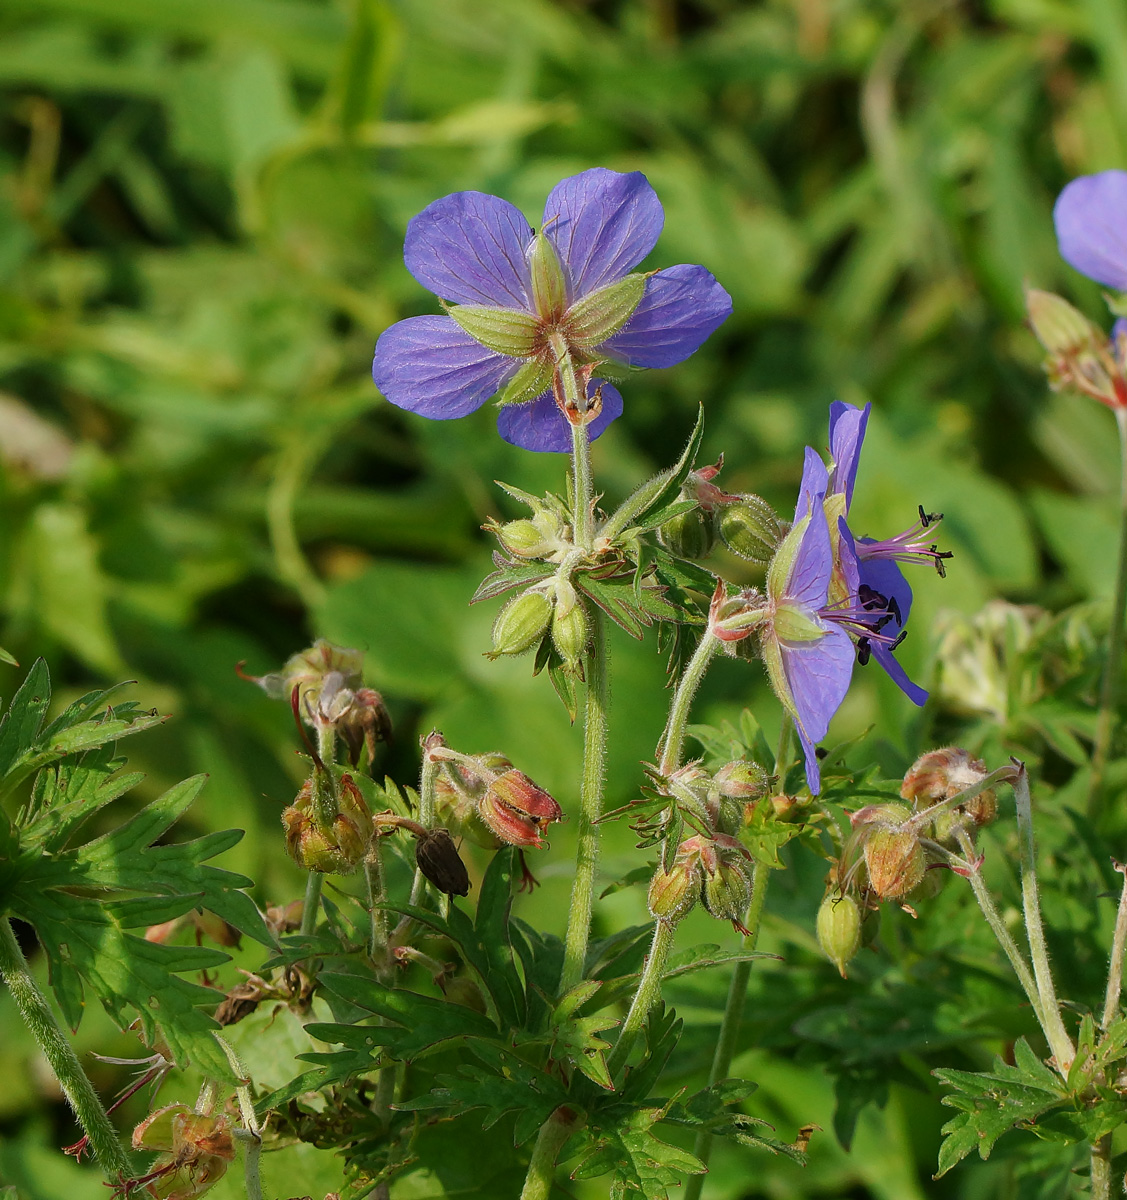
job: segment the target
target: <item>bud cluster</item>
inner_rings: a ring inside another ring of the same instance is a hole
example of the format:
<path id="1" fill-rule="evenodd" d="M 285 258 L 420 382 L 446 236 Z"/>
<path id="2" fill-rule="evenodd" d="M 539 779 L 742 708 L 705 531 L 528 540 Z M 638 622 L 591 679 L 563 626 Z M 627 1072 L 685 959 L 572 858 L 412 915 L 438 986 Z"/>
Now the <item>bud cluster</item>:
<path id="1" fill-rule="evenodd" d="M 728 762 L 712 773 L 693 761 L 664 777 L 650 771 L 660 795 L 668 797 L 698 832 L 678 842 L 669 867 L 660 866 L 651 881 L 648 898 L 651 915 L 668 923 L 677 923 L 699 900 L 711 916 L 730 921 L 741 932 L 751 893 L 751 856 L 735 836 L 747 814 L 768 790 L 769 775 L 754 761 L 739 759 Z M 663 820 L 668 826 L 671 816 L 667 808 Z"/>
<path id="2" fill-rule="evenodd" d="M 581 672 L 581 662 L 590 637 L 590 621 L 585 607 L 568 575 L 561 571 L 549 579 L 531 586 L 508 601 L 500 611 L 494 623 L 492 633 L 493 647 L 487 656 L 494 659 L 503 655 L 520 655 L 540 644 L 546 633 L 550 633 L 553 646 L 567 668 L 576 673 Z"/>
<path id="3" fill-rule="evenodd" d="M 955 845 L 959 832 L 972 836 L 976 829 L 992 821 L 998 809 L 994 789 L 985 789 L 957 804 L 955 800 L 987 779 L 986 765 L 965 750 L 951 747 L 931 751 L 918 758 L 904 777 L 900 794 L 908 804 L 889 803 L 867 806 L 849 815 L 852 829 L 839 860 L 831 869 L 827 894 L 820 907 L 816 924 L 819 943 L 844 976 L 847 963 L 875 932 L 881 901 L 893 901 L 907 908 L 907 901 L 938 878 L 933 868 L 949 864 L 948 846 Z"/>
<path id="4" fill-rule="evenodd" d="M 719 538 L 735 554 L 751 562 L 765 564 L 771 559 L 786 533 L 786 527 L 769 504 L 756 494 L 728 494 L 712 482 L 723 467 L 723 456 L 716 463 L 690 472 L 681 488 L 679 500 L 695 502 L 696 506 L 671 517 L 659 530 L 659 539 L 673 554 L 686 559 L 702 559 L 711 552 Z"/>
<path id="5" fill-rule="evenodd" d="M 1053 390 L 1073 389 L 1091 397 L 1113 409 L 1127 408 L 1127 331 L 1121 322 L 1117 322 L 1111 340 L 1102 329 L 1062 298 L 1052 293 L 1027 288 L 1026 303 L 1032 330 L 1046 351 L 1045 369 Z"/>
<path id="6" fill-rule="evenodd" d="M 337 780 L 328 769 L 318 766 L 303 785 L 294 802 L 282 814 L 287 850 L 296 863 L 305 869 L 324 873 L 349 874 L 356 870 L 367 854 L 373 835 L 371 812 L 350 774 L 344 773 Z"/>

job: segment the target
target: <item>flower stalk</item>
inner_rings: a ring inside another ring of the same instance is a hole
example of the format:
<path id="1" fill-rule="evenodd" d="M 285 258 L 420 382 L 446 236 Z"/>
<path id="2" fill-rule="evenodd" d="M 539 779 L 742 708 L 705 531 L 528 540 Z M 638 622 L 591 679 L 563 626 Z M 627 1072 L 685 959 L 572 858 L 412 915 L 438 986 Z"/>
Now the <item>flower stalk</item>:
<path id="1" fill-rule="evenodd" d="M 59 1025 L 47 999 L 32 976 L 9 920 L 0 917 L 0 973 L 22 1017 L 59 1082 L 107 1179 L 114 1182 L 130 1177 L 132 1169 L 125 1151 L 98 1095 L 83 1069 L 69 1040 Z"/>

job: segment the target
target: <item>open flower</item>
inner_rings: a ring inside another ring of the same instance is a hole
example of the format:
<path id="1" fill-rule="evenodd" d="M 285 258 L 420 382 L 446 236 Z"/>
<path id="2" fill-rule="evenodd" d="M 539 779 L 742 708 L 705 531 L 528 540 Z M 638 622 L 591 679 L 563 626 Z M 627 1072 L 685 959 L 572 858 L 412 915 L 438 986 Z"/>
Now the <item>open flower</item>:
<path id="1" fill-rule="evenodd" d="M 623 411 L 619 391 L 599 377 L 600 369 L 671 367 L 691 355 L 731 312 L 731 297 L 702 266 L 679 265 L 645 275 L 631 272 L 654 247 L 665 219 L 656 193 L 642 174 L 595 168 L 561 181 L 548 196 L 541 231 L 536 234 L 516 207 L 500 198 L 470 190 L 436 200 L 409 223 L 403 256 L 414 277 L 443 300 L 447 315 L 413 317 L 391 326 L 378 339 L 372 377 L 389 402 L 435 420 L 466 416 L 499 392 L 498 430 L 505 440 L 529 450 L 567 452 L 572 446 L 571 423 L 585 423 L 593 440 Z M 567 378 L 575 378 L 575 398 L 567 396 Z M 566 411 L 577 396 L 582 412 Z"/>
<path id="2" fill-rule="evenodd" d="M 794 525 L 777 552 L 768 571 L 766 621 L 760 631 L 760 644 L 766 669 L 774 691 L 791 716 L 804 753 L 807 780 L 812 794 L 820 791 L 820 770 L 814 746 L 826 735 L 830 721 L 845 696 L 851 677 L 854 655 L 850 637 L 841 623 L 828 619 L 827 600 L 835 562 L 829 528 L 823 511 L 824 494 L 801 498 Z"/>
<path id="3" fill-rule="evenodd" d="M 916 705 L 925 704 L 928 693 L 910 680 L 892 652 L 902 639 L 912 605 L 912 591 L 898 563 L 929 563 L 942 574 L 950 552 L 941 551 L 929 539 L 941 516 L 919 511 L 919 520 L 903 533 L 883 541 L 853 535 L 846 520 L 854 489 L 861 450 L 871 406 L 861 408 L 838 401 L 830 406 L 831 467 L 828 471 L 815 453 L 808 451 L 801 491 L 807 500 L 821 491 L 834 551 L 834 570 L 829 593 L 830 615 L 835 611 L 857 639 L 858 660 L 864 665 L 871 655 Z"/>

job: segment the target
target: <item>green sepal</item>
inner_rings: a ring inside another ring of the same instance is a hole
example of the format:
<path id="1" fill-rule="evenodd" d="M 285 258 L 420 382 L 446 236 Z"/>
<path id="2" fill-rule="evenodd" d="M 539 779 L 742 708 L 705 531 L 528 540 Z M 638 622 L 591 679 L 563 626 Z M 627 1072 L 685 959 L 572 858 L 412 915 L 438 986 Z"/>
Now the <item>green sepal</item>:
<path id="1" fill-rule="evenodd" d="M 536 317 L 519 310 L 500 307 L 476 305 L 451 305 L 446 310 L 448 315 L 469 335 L 484 346 L 508 357 L 525 358 L 530 356 L 540 334 L 540 324 Z"/>
<path id="2" fill-rule="evenodd" d="M 577 349 L 589 349 L 597 346 L 622 329 L 635 312 L 643 296 L 647 277 L 641 274 L 631 274 L 616 282 L 593 292 L 578 301 L 569 309 L 567 319 L 567 337 L 570 344 Z"/>
<path id="3" fill-rule="evenodd" d="M 566 278 L 555 247 L 542 232 L 533 238 L 527 253 L 533 304 L 535 311 L 543 318 L 554 319 L 563 313 L 567 305 L 567 287 Z"/>
<path id="4" fill-rule="evenodd" d="M 552 381 L 552 368 L 548 362 L 534 358 L 522 365 L 499 394 L 497 404 L 501 407 L 529 402 L 549 389 Z"/>

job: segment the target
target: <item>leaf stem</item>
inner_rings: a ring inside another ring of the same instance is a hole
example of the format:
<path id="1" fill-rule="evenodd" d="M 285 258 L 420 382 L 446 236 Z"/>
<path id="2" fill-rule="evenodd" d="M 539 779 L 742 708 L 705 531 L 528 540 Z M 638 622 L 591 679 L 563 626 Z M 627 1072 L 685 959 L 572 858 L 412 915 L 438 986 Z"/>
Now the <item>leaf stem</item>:
<path id="1" fill-rule="evenodd" d="M 95 1089 L 86 1075 L 70 1042 L 59 1025 L 46 997 L 31 974 L 8 918 L 0 919 L 0 972 L 19 1011 L 59 1082 L 107 1179 L 114 1183 L 127 1179 L 132 1173 L 131 1164 Z"/>
<path id="2" fill-rule="evenodd" d="M 1013 787 L 1019 835 L 1022 895 L 1026 932 L 1030 947 L 1033 969 L 1045 1019 L 1045 1032 L 1060 1071 L 1065 1077 L 1075 1057 L 1075 1049 L 1063 1023 L 1050 967 L 1040 905 L 1036 868 L 1031 796 L 1027 769 L 1020 763 Z"/>
<path id="3" fill-rule="evenodd" d="M 599 846 L 607 747 L 608 682 L 605 621 L 600 611 L 592 613 L 590 646 L 585 659 L 586 687 L 584 719 L 584 752 L 580 793 L 580 804 L 575 871 L 565 941 L 565 951 L 559 993 L 563 995 L 583 979 L 589 940 Z"/>
<path id="4" fill-rule="evenodd" d="M 1124 645 L 1124 623 L 1127 610 L 1127 410 L 1116 408 L 1115 413 L 1119 433 L 1121 464 L 1120 510 L 1120 536 L 1116 582 L 1108 635 L 1107 653 L 1101 685 L 1088 798 L 1088 815 L 1090 820 L 1097 821 L 1102 813 L 1104 797 L 1104 777 L 1116 724 L 1118 697 Z"/>
<path id="5" fill-rule="evenodd" d="M 519 1200 L 548 1200 L 552 1189 L 557 1159 L 576 1125 L 575 1113 L 561 1105 L 540 1128 Z"/>
<path id="6" fill-rule="evenodd" d="M 1101 1023 L 1101 1030 L 1106 1031 L 1117 1015 L 1121 991 L 1124 964 L 1125 948 L 1127 944 L 1127 867 L 1118 863 L 1114 866 L 1125 876 L 1118 907 L 1109 962 L 1109 972 Z"/>
<path id="7" fill-rule="evenodd" d="M 418 810 L 419 824 L 428 831 L 435 823 L 435 792 L 441 769 L 441 759 L 432 756 L 424 746 L 419 788 L 419 806 Z M 425 887 L 425 878 L 421 870 L 416 866 L 409 901 L 412 906 L 417 906 L 421 902 Z"/>
<path id="8" fill-rule="evenodd" d="M 232 1046 L 220 1034 L 214 1034 L 215 1038 L 223 1051 L 233 1072 L 240 1081 L 237 1087 L 237 1097 L 244 1128 L 239 1134 L 239 1140 L 244 1142 L 244 1179 L 246 1200 L 263 1200 L 260 1170 L 260 1159 L 262 1146 L 261 1127 L 256 1114 L 250 1090 L 248 1072 Z"/>
<path id="9" fill-rule="evenodd" d="M 650 1010 L 660 997 L 661 985 L 666 965 L 674 940 L 676 925 L 663 919 L 658 919 L 655 923 L 654 935 L 636 992 L 614 1048 L 607 1061 L 610 1073 L 613 1077 L 625 1064 L 633 1045 L 644 1026 Z"/>

